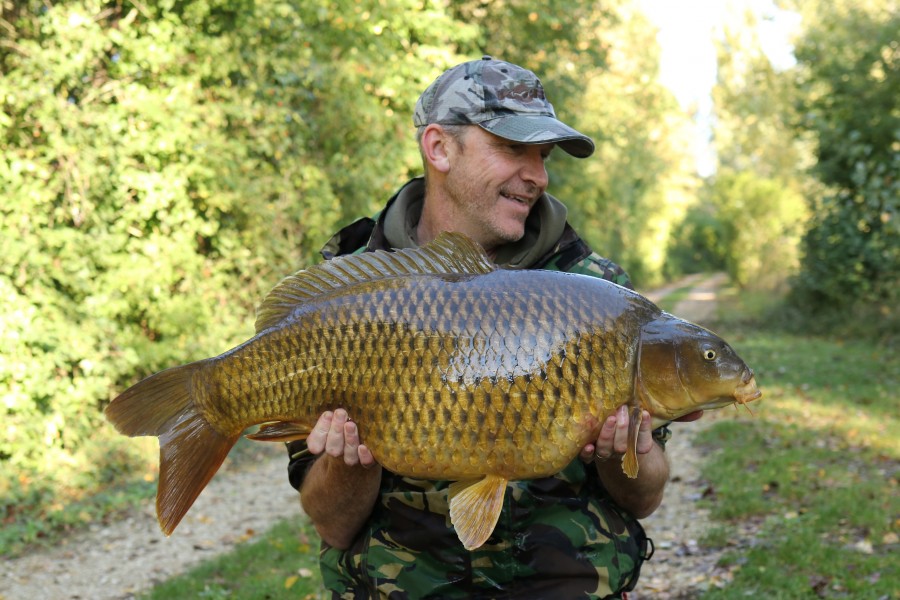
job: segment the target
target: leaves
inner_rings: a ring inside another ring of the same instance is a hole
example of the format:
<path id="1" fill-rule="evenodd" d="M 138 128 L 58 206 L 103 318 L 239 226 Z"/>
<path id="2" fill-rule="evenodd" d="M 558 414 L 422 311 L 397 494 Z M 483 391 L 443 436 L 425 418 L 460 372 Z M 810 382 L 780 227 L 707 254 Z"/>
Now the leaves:
<path id="1" fill-rule="evenodd" d="M 844 310 L 859 303 L 878 303 L 897 316 L 889 307 L 896 306 L 900 279 L 900 181 L 900 114 L 896 98 L 900 97 L 900 49 L 896 37 L 900 19 L 889 3 L 871 1 L 863 3 L 828 3 L 828 9 L 805 14 L 811 25 L 797 45 L 798 71 L 800 89 L 801 128 L 814 136 L 818 160 L 813 172 L 831 189 L 814 200 L 815 218 L 803 243 L 806 253 L 796 292 L 796 303 L 820 309 L 837 307 Z"/>

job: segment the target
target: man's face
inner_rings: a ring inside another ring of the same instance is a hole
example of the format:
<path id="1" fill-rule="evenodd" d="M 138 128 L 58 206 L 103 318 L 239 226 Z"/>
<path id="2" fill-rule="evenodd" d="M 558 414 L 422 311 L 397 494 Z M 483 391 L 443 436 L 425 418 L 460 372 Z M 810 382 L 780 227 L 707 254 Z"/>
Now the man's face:
<path id="1" fill-rule="evenodd" d="M 525 144 L 498 137 L 476 126 L 465 127 L 459 143 L 449 142 L 455 146 L 445 183 L 447 199 L 454 204 L 453 211 L 459 222 L 453 224 L 453 229 L 467 233 L 489 250 L 499 245 L 519 240 L 524 234 L 525 221 L 531 209 L 549 184 L 545 163 L 555 144 Z"/>

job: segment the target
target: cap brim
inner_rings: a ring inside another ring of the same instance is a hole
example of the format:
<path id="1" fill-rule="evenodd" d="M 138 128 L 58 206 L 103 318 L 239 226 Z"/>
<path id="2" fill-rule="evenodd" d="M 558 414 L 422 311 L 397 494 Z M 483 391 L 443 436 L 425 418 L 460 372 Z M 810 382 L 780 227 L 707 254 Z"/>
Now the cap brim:
<path id="1" fill-rule="evenodd" d="M 577 158 L 586 158 L 594 152 L 595 147 L 592 139 L 552 117 L 543 115 L 510 115 L 487 120 L 477 124 L 484 129 L 502 138 L 523 143 L 531 144 L 554 143 L 569 154 Z"/>

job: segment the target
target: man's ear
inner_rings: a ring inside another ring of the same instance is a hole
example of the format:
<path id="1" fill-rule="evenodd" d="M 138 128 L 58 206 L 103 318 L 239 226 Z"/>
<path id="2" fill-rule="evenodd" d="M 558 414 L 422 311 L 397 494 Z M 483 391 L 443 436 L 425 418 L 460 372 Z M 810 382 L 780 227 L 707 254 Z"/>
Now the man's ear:
<path id="1" fill-rule="evenodd" d="M 435 124 L 431 124 L 426 127 L 423 133 L 421 140 L 421 145 L 424 156 L 427 162 L 438 172 L 445 173 L 449 172 L 451 154 L 455 148 L 451 147 L 455 142 L 451 136 L 439 125 Z"/>

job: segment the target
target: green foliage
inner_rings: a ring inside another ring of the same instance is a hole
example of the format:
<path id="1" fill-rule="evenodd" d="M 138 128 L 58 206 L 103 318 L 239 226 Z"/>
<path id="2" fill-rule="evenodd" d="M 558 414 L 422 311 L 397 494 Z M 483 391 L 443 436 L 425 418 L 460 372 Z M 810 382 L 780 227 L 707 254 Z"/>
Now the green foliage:
<path id="1" fill-rule="evenodd" d="M 896 176 L 900 171 L 900 151 L 888 163 L 864 161 L 858 162 L 857 177 L 860 186 L 852 190 L 843 190 L 815 199 L 814 219 L 804 239 L 803 269 L 796 280 L 793 300 L 798 305 L 814 308 L 817 314 L 833 312 L 845 313 L 860 304 L 870 304 L 883 308 L 884 316 L 898 320 L 896 309 L 900 284 L 900 185 Z"/>
<path id="2" fill-rule="evenodd" d="M 900 107 L 900 45 L 897 40 L 900 17 L 891 2 L 828 2 L 829 9 L 805 15 L 812 23 L 797 45 L 796 53 L 800 66 L 802 128 L 815 136 L 818 161 L 813 171 L 831 190 L 813 200 L 815 218 L 805 238 L 803 268 L 795 284 L 794 302 L 816 313 L 849 309 L 860 303 L 881 306 L 896 322 L 900 285 Z"/>
<path id="3" fill-rule="evenodd" d="M 808 212 L 805 201 L 812 184 L 802 168 L 810 162 L 810 151 L 805 140 L 797 137 L 791 125 L 796 119 L 794 111 L 796 87 L 791 75 L 777 72 L 763 51 L 758 30 L 758 18 L 746 12 L 739 21 L 728 24 L 718 43 L 718 75 L 713 94 L 716 110 L 715 145 L 720 167 L 706 183 L 703 194 L 704 202 L 692 216 L 689 232 L 705 249 L 701 256 L 722 262 L 733 281 L 744 287 L 770 289 L 781 284 L 797 271 L 800 242 Z"/>
<path id="4" fill-rule="evenodd" d="M 703 272 L 722 271 L 726 269 L 725 253 L 720 242 L 725 239 L 724 226 L 718 219 L 715 208 L 708 201 L 697 203 L 689 208 L 684 219 L 674 228 L 672 237 L 675 241 L 669 253 L 665 272 L 668 278 L 673 279 L 682 274 Z"/>
<path id="5" fill-rule="evenodd" d="M 558 68 L 569 69 L 569 77 L 577 77 L 571 95 L 564 95 L 564 109 L 564 117 L 580 130 L 592 136 L 597 143 L 596 154 L 582 164 L 553 158 L 550 167 L 552 192 L 565 201 L 570 210 L 570 219 L 598 252 L 622 264 L 643 288 L 660 282 L 672 239 L 671 230 L 683 217 L 698 185 L 688 150 L 688 118 L 680 111 L 672 94 L 658 80 L 659 59 L 654 30 L 644 16 L 626 2 L 608 3 L 607 24 L 596 39 L 589 37 L 582 43 L 588 47 L 598 46 L 605 51 L 603 64 L 592 64 L 575 58 L 560 63 Z"/>
<path id="6" fill-rule="evenodd" d="M 802 198 L 782 181 L 764 178 L 750 171 L 736 172 L 722 168 L 711 183 L 710 202 L 715 209 L 719 236 L 717 245 L 731 280 L 741 286 L 770 287 L 784 279 L 784 274 L 792 271 L 796 262 L 796 241 L 799 235 L 798 225 L 802 223 L 805 210 Z"/>

